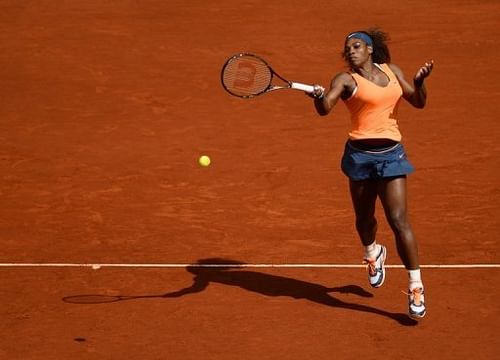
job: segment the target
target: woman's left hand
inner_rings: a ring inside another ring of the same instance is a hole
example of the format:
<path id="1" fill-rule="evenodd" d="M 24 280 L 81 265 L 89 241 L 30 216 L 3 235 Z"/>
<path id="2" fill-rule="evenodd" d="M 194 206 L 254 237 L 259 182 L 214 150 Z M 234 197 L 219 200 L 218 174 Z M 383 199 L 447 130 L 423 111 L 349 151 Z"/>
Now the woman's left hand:
<path id="1" fill-rule="evenodd" d="M 434 61 L 432 59 L 430 62 L 426 62 L 417 72 L 414 78 L 414 84 L 418 86 L 422 85 L 425 78 L 429 76 L 432 71 L 434 65 Z"/>

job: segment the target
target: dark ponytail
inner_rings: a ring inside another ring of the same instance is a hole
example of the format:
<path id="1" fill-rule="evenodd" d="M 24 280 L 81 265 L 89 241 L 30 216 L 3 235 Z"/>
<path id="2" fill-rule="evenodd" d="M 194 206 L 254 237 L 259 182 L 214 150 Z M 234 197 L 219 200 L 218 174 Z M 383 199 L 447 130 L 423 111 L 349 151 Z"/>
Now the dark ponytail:
<path id="1" fill-rule="evenodd" d="M 372 28 L 364 32 L 372 38 L 373 42 L 373 49 L 372 58 L 373 62 L 378 64 L 385 63 L 390 63 L 391 59 L 390 52 L 387 43 L 389 40 L 389 35 L 385 32 L 384 32 L 377 28 Z"/>

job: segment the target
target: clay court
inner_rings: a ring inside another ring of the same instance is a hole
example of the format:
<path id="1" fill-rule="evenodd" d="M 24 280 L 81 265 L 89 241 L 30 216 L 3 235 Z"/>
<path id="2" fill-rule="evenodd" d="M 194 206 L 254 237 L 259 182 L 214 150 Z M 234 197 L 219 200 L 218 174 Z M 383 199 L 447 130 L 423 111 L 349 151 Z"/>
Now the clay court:
<path id="1" fill-rule="evenodd" d="M 361 359 L 492 359 L 498 357 L 500 258 L 498 244 L 500 206 L 499 85 L 498 39 L 500 3 L 494 0 L 384 1 L 284 1 L 76 0 L 0 1 L 0 77 L 2 81 L 0 116 L 0 274 L 0 359 Z M 297 91 L 283 90 L 248 100 L 231 97 L 220 85 L 220 69 L 227 57 L 242 50 L 263 56 L 279 73 L 293 80 L 328 86 L 333 75 L 345 68 L 340 55 L 347 32 L 378 25 L 390 34 L 392 58 L 409 79 L 424 62 L 433 59 L 436 67 L 427 82 L 429 97 L 426 109 L 417 110 L 404 103 L 400 109 L 400 125 L 406 150 L 417 171 L 409 177 L 409 202 L 411 221 L 419 243 L 428 314 L 419 324 L 407 317 L 406 278 L 390 230 L 378 206 L 379 240 L 388 247 L 390 268 L 383 288 L 371 289 L 367 281 L 346 180 L 339 165 L 349 126 L 349 114 L 341 102 L 327 118 L 316 115 L 310 98 Z M 196 163 L 202 153 L 211 156 L 212 164 L 205 168 Z M 231 268 L 194 266 L 188 264 L 236 264 Z M 112 302 L 87 301 L 90 294 L 94 299 L 123 296 Z M 97 271 L 90 264 L 104 264 Z"/>

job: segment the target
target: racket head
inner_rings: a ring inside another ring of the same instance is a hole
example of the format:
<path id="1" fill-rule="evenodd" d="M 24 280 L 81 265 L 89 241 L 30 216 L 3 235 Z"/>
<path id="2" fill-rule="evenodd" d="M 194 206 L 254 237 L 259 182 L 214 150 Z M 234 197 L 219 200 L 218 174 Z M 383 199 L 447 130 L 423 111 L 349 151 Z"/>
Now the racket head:
<path id="1" fill-rule="evenodd" d="M 247 53 L 240 53 L 230 57 L 225 63 L 222 68 L 221 75 L 221 79 L 222 85 L 227 92 L 234 96 L 245 98 L 249 98 L 260 95 L 270 89 L 274 73 L 272 69 L 265 60 L 253 54 Z"/>

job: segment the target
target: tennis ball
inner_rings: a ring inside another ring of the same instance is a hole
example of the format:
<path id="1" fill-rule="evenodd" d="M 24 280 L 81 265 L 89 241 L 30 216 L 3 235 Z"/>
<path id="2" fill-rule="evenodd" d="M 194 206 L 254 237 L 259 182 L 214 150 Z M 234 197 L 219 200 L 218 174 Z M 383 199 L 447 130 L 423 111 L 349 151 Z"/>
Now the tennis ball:
<path id="1" fill-rule="evenodd" d="M 211 162 L 210 158 L 206 155 L 202 155 L 198 160 L 199 164 L 203 167 L 207 167 L 209 166 Z"/>
<path id="2" fill-rule="evenodd" d="M 95 270 L 97 270 L 101 268 L 101 266 L 97 264 L 93 264 L 95 265 L 92 265 L 92 269 Z"/>

